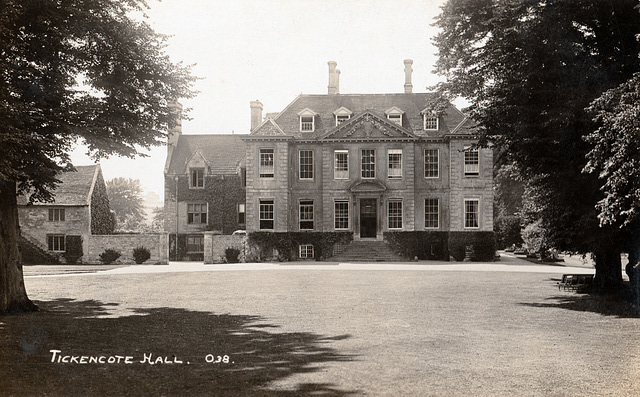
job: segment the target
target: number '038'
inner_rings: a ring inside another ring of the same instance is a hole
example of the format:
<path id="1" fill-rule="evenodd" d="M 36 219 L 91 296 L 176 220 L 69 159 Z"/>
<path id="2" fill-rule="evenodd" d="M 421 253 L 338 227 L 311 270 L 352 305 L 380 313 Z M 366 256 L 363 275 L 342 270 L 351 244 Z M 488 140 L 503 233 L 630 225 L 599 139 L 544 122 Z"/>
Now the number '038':
<path id="1" fill-rule="evenodd" d="M 208 363 L 214 363 L 212 364 L 223 363 L 228 364 L 230 361 L 230 357 L 227 355 L 221 356 L 217 356 L 212 354 L 208 354 L 207 356 L 206 354 L 205 361 Z"/>

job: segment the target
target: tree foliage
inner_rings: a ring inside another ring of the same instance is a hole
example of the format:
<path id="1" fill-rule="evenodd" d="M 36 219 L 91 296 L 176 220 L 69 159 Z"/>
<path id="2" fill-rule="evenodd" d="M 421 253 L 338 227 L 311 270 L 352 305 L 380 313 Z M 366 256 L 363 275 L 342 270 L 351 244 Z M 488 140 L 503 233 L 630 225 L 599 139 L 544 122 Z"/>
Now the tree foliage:
<path id="1" fill-rule="evenodd" d="M 635 35 L 640 31 L 640 17 L 637 0 L 606 1 L 602 0 L 549 1 L 517 0 L 449 0 L 435 24 L 441 31 L 434 40 L 439 52 L 436 71 L 448 78 L 439 88 L 449 96 L 461 96 L 471 101 L 470 113 L 481 129 L 482 144 L 490 142 L 504 154 L 501 158 L 504 164 L 513 164 L 536 196 L 540 225 L 557 248 L 596 253 L 596 276 L 614 283 L 620 279 L 620 269 L 598 267 L 598 255 L 602 258 L 614 257 L 610 252 L 622 249 L 617 228 L 599 226 L 595 205 L 604 197 L 599 189 L 603 183 L 595 175 L 582 172 L 586 164 L 585 156 L 591 147 L 582 137 L 597 128 L 592 116 L 585 110 L 593 100 L 607 90 L 622 84 L 640 69 L 638 54 L 640 47 Z"/>
<path id="2" fill-rule="evenodd" d="M 116 219 L 116 226 L 118 230 L 134 230 L 145 221 L 145 215 L 143 205 L 142 190 L 139 179 L 134 179 L 121 177 L 117 177 L 107 181 L 106 186 L 111 210 L 114 211 Z"/>
<path id="3" fill-rule="evenodd" d="M 133 18 L 134 14 L 143 12 L 147 5 L 145 0 L 5 0 L 0 10 L 0 75 L 3 81 L 0 87 L 0 118 L 4 126 L 0 139 L 3 154 L 0 158 L 0 178 L 18 183 L 21 191 L 33 186 L 35 199 L 48 200 L 57 181 L 54 175 L 71 166 L 68 152 L 78 140 L 87 145 L 90 154 L 97 159 L 111 155 L 133 157 L 139 154 L 139 149 L 160 144 L 168 127 L 177 122 L 168 105 L 171 101 L 192 96 L 190 68 L 172 62 L 164 52 L 166 37 L 155 33 L 147 23 Z"/>
<path id="4" fill-rule="evenodd" d="M 177 121 L 170 104 L 181 98 L 191 98 L 194 94 L 190 67 L 171 61 L 164 51 L 166 37 L 155 32 L 145 21 L 144 12 L 148 3 L 144 0 L 4 0 L 0 5 L 0 97 L 0 149 L 0 224 L 2 231 L 0 250 L 0 312 L 34 309 L 26 294 L 17 246 L 18 224 L 15 192 L 33 192 L 31 200 L 51 200 L 59 171 L 73 169 L 69 155 L 71 147 L 79 141 L 87 146 L 89 154 L 96 159 L 112 155 L 132 157 L 140 154 L 140 150 L 161 144 L 167 132 Z"/>

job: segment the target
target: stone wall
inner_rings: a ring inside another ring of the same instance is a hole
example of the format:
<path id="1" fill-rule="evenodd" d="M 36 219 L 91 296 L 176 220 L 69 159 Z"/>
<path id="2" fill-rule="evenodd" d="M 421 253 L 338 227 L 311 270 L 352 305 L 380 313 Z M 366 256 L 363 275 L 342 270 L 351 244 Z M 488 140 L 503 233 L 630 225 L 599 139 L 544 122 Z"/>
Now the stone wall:
<path id="1" fill-rule="evenodd" d="M 239 260 L 245 263 L 246 255 L 246 251 L 248 250 L 246 234 L 234 235 L 221 235 L 214 232 L 204 232 L 204 263 L 207 264 L 224 262 L 225 250 L 228 248 L 237 248 L 240 252 Z"/>
<path id="2" fill-rule="evenodd" d="M 129 264 L 135 264 L 133 257 L 133 250 L 138 247 L 144 247 L 150 250 L 151 256 L 144 264 L 154 264 L 159 263 L 166 264 L 168 261 L 168 235 L 164 233 L 157 233 L 155 234 L 127 234 L 105 235 L 92 235 L 88 237 L 88 249 L 82 259 L 83 263 L 101 263 L 99 256 L 107 249 L 114 249 L 122 254 L 116 263 Z"/>

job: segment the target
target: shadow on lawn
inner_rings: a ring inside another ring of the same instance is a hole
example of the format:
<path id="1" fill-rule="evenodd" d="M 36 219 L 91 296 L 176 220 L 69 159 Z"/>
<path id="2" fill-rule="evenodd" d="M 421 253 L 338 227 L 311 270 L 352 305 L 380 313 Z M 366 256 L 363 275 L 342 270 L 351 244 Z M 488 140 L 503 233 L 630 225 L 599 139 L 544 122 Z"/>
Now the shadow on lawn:
<path id="1" fill-rule="evenodd" d="M 348 334 L 329 338 L 309 333 L 277 333 L 277 326 L 267 324 L 258 316 L 216 314 L 171 308 L 135 309 L 135 313 L 117 317 L 110 316 L 119 305 L 90 301 L 57 300 L 38 303 L 42 311 L 25 315 L 0 317 L 0 373 L 4 395 L 188 395 L 255 396 L 346 396 L 354 393 L 333 388 L 331 384 L 298 384 L 296 390 L 269 390 L 269 383 L 295 374 L 315 372 L 327 363 L 349 361 L 354 357 L 338 353 L 329 346 L 333 341 L 349 338 Z M 61 350 L 60 356 L 75 356 L 78 363 L 52 362 L 52 349 Z M 122 356 L 119 363 L 96 363 L 80 364 L 83 355 L 108 362 L 110 357 Z M 223 362 L 207 363 L 218 356 Z M 154 366 L 142 361 L 150 356 Z"/>
<path id="2" fill-rule="evenodd" d="M 557 308 L 575 311 L 591 312 L 608 316 L 613 316 L 621 318 L 640 318 L 640 314 L 623 294 L 617 294 L 595 293 L 590 294 L 571 292 L 567 292 L 567 295 L 563 295 L 547 298 L 548 303 L 520 303 L 524 306 L 543 308 Z"/>

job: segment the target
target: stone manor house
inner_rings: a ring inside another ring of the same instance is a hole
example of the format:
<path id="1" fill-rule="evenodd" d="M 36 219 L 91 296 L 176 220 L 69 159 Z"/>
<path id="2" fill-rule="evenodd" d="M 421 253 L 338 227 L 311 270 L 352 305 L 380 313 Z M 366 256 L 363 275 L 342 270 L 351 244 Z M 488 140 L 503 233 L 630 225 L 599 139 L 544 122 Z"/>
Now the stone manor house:
<path id="1" fill-rule="evenodd" d="M 406 258 L 462 259 L 463 255 L 493 256 L 493 217 L 492 150 L 476 147 L 475 125 L 450 103 L 443 103 L 430 93 L 414 93 L 411 80 L 412 60 L 404 60 L 404 92 L 395 94 L 340 94 L 339 75 L 335 62 L 329 62 L 328 94 L 299 96 L 280 112 L 263 117 L 263 105 L 258 101 L 251 101 L 251 133 L 247 135 L 182 135 L 179 126 L 170 137 L 165 177 L 165 231 L 170 234 L 170 247 L 177 234 L 179 258 L 197 258 L 204 250 L 204 232 L 229 234 L 243 228 L 267 257 L 274 251 L 289 259 L 302 259 L 339 257 L 353 246 L 362 246 L 357 255 L 381 255 L 374 247 L 388 246 Z"/>

